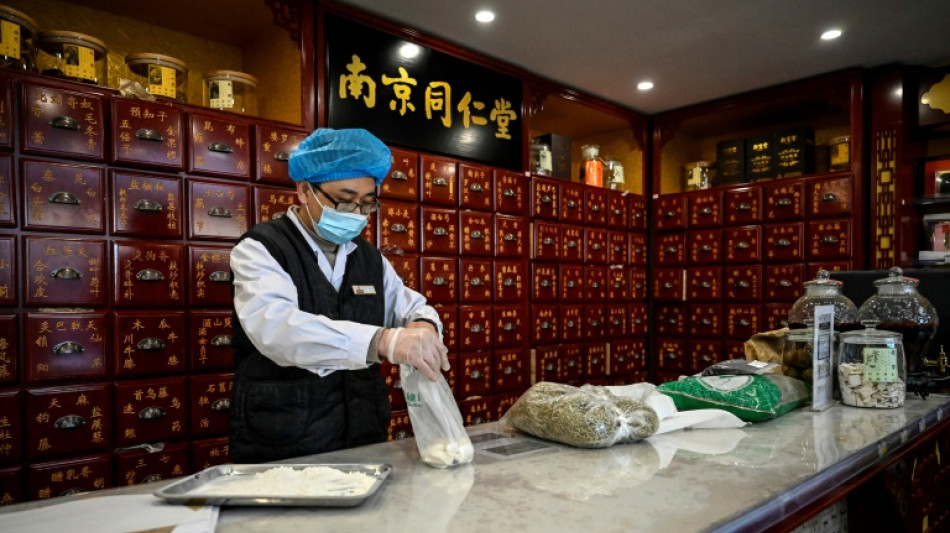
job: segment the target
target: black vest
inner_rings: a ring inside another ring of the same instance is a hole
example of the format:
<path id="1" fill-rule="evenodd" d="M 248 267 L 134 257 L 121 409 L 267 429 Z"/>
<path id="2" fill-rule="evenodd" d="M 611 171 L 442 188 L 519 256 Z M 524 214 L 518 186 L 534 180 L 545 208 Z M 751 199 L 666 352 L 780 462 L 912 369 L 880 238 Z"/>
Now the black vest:
<path id="1" fill-rule="evenodd" d="M 259 463 L 385 441 L 391 410 L 386 385 L 377 364 L 361 370 L 336 371 L 323 378 L 299 367 L 281 367 L 257 351 L 246 335 L 234 312 L 232 344 L 235 350 L 236 374 L 230 418 L 230 450 L 232 463 Z M 320 270 L 315 254 L 288 216 L 253 226 L 241 239 L 252 238 L 262 243 L 291 278 L 296 287 L 300 310 L 334 319 L 383 326 L 385 311 L 382 256 L 376 248 L 361 238 L 354 239 L 357 249 L 348 256 L 343 282 L 338 293 Z M 375 295 L 354 295 L 353 285 L 375 287 Z"/>

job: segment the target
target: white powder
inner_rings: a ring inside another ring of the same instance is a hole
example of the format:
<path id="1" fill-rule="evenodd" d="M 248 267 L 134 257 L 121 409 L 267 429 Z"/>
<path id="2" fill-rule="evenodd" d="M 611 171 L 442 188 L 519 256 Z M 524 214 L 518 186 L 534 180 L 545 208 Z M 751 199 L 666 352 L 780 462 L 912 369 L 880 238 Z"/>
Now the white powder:
<path id="1" fill-rule="evenodd" d="M 219 478 L 188 493 L 190 494 L 212 496 L 233 496 L 288 497 L 301 496 L 314 497 L 364 495 L 371 489 L 377 478 L 360 472 L 344 472 L 334 468 L 323 466 L 308 467 L 300 469 L 282 466 L 269 469 L 251 476 L 233 475 Z"/>

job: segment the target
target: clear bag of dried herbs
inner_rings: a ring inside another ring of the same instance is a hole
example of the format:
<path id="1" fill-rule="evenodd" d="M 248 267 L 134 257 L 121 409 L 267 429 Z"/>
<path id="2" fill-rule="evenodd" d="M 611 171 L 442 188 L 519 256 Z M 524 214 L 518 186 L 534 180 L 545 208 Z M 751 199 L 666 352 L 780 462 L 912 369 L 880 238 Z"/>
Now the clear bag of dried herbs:
<path id="1" fill-rule="evenodd" d="M 659 418 L 654 410 L 643 402 L 613 395 L 604 387 L 585 385 L 580 388 L 564 384 L 549 382 L 538 382 L 522 395 L 505 415 L 505 419 L 517 429 L 538 437 L 582 448 L 604 448 L 619 443 L 637 442 L 655 433 L 659 425 Z"/>

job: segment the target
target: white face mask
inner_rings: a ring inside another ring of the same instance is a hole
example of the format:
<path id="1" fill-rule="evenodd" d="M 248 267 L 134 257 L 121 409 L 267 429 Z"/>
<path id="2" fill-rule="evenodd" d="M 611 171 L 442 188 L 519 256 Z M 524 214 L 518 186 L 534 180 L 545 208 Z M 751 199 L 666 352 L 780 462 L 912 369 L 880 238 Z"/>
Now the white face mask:
<path id="1" fill-rule="evenodd" d="M 322 213 L 319 222 L 314 222 L 314 218 L 309 210 L 309 205 L 304 205 L 315 231 L 321 236 L 334 244 L 341 245 L 352 240 L 358 236 L 366 226 L 368 221 L 368 216 L 356 213 L 345 213 L 328 206 L 324 206 L 317 197 L 312 185 L 308 183 L 312 196 L 322 208 Z"/>

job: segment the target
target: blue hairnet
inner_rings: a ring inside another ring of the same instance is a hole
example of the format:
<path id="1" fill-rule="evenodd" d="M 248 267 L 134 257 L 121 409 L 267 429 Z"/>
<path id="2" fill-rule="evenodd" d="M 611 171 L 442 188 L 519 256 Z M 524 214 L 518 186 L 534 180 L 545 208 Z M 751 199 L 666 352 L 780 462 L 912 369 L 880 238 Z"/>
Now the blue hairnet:
<path id="1" fill-rule="evenodd" d="M 364 129 L 342 129 L 338 130 L 323 128 L 312 132 L 291 154 L 289 160 L 289 176 L 294 182 L 305 181 L 313 183 L 327 182 L 357 177 L 374 177 L 377 187 L 388 174 L 391 164 L 391 153 L 388 147 L 376 137 Z"/>

